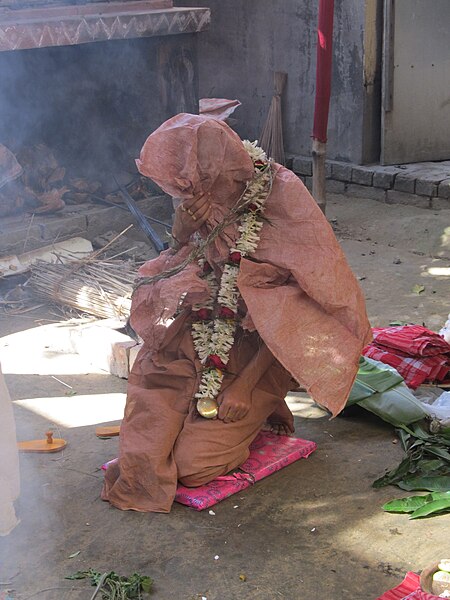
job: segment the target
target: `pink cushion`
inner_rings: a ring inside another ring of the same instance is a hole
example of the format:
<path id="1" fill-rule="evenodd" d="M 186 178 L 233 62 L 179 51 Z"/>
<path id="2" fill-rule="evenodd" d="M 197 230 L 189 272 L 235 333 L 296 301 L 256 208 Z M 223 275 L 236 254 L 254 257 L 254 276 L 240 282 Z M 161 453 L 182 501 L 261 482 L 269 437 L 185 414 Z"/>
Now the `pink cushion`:
<path id="1" fill-rule="evenodd" d="M 235 474 L 219 477 L 206 485 L 194 488 L 188 488 L 179 484 L 176 492 L 175 501 L 200 511 L 208 508 L 226 498 L 245 489 L 265 477 L 302 458 L 307 458 L 317 447 L 315 443 L 311 441 L 285 436 L 279 436 L 269 432 L 260 432 L 250 446 L 250 455 Z M 109 465 L 117 462 L 117 458 L 103 464 L 102 469 L 106 470 Z"/>
<path id="2" fill-rule="evenodd" d="M 302 458 L 307 458 L 316 448 L 316 444 L 311 441 L 284 436 L 280 436 L 267 432 L 260 432 L 251 445 L 249 458 L 241 466 L 238 472 L 231 475 L 219 477 L 206 485 L 194 488 L 189 488 L 178 485 L 175 501 L 198 510 L 203 510 L 232 495 L 239 492 L 265 477 Z"/>

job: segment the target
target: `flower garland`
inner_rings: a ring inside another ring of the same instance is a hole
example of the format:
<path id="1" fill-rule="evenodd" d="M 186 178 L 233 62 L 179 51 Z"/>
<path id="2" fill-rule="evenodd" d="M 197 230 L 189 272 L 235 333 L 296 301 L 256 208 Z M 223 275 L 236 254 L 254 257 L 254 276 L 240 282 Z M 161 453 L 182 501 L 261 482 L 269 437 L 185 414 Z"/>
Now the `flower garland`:
<path id="1" fill-rule="evenodd" d="M 217 416 L 218 408 L 216 399 L 220 392 L 225 370 L 229 359 L 229 354 L 234 342 L 235 334 L 238 324 L 238 304 L 240 296 L 237 284 L 240 262 L 243 257 L 251 255 L 257 248 L 259 241 L 259 234 L 263 225 L 262 216 L 264 212 L 265 202 L 270 192 L 271 170 L 271 162 L 267 158 L 265 152 L 254 142 L 246 140 L 242 143 L 254 162 L 254 177 L 248 185 L 242 199 L 244 210 L 240 216 L 238 230 L 240 235 L 234 248 L 230 250 L 228 261 L 224 266 L 219 285 L 212 267 L 203 257 L 198 261 L 210 291 L 209 299 L 205 303 L 193 305 L 193 311 L 195 320 L 192 324 L 192 337 L 195 349 L 201 362 L 204 366 L 198 391 L 195 395 L 198 412 L 209 419 Z"/>

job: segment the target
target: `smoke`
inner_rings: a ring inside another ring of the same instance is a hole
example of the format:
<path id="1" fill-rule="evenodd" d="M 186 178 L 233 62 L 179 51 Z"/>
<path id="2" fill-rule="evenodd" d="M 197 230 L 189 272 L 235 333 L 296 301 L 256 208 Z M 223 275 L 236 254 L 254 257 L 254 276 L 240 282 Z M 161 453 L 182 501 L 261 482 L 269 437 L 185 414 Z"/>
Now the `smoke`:
<path id="1" fill-rule="evenodd" d="M 108 176 L 119 171 L 136 172 L 134 162 L 146 137 L 167 118 L 180 111 L 197 112 L 197 79 L 190 36 L 167 36 L 169 37 L 114 41 L 7 52 L 0 52 L 0 142 L 16 153 L 22 147 L 42 143 L 47 144 L 64 166 L 79 175 L 89 177 Z"/>

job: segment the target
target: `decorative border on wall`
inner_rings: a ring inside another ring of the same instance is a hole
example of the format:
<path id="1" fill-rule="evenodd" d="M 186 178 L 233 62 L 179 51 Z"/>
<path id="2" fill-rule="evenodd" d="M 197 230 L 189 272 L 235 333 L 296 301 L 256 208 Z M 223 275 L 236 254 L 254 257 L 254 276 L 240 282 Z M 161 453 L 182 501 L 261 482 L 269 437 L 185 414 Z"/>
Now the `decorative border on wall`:
<path id="1" fill-rule="evenodd" d="M 15 11 L 13 20 L 9 15 L 7 19 L 0 14 L 0 51 L 6 51 L 58 46 L 74 45 L 99 41 L 115 40 L 169 35 L 200 32 L 208 26 L 210 21 L 210 10 L 206 8 L 176 8 L 156 10 L 138 11 L 126 10 L 126 3 L 122 3 L 123 9 L 110 14 L 90 14 L 59 17 L 57 16 L 48 19 L 39 18 L 39 9 L 36 9 L 36 18 L 31 18 L 32 10 L 26 10 L 26 18 L 20 18 L 20 11 Z"/>

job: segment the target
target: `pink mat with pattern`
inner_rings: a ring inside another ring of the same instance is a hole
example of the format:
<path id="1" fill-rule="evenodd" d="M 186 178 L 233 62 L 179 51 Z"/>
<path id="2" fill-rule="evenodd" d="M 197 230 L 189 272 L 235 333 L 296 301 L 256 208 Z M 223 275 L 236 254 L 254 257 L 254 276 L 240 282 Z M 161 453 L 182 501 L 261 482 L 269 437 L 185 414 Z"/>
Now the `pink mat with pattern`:
<path id="1" fill-rule="evenodd" d="M 188 488 L 179 484 L 176 492 L 175 501 L 200 511 L 210 507 L 224 499 L 249 487 L 258 481 L 294 462 L 302 458 L 307 458 L 317 447 L 315 442 L 286 436 L 280 436 L 267 432 L 260 432 L 250 446 L 250 454 L 248 458 L 241 466 L 237 472 L 230 475 L 219 477 L 206 485 L 194 488 Z M 115 459 L 101 466 L 105 471 L 110 463 L 118 461 Z"/>
<path id="2" fill-rule="evenodd" d="M 203 510 L 238 492 L 252 485 L 256 482 L 292 463 L 302 458 L 307 458 L 317 447 L 314 442 L 285 436 L 280 436 L 267 432 L 260 432 L 251 445 L 249 458 L 241 466 L 238 472 L 230 475 L 219 477 L 204 486 L 193 488 L 189 488 L 179 485 L 175 497 L 175 501 L 198 510 Z"/>

